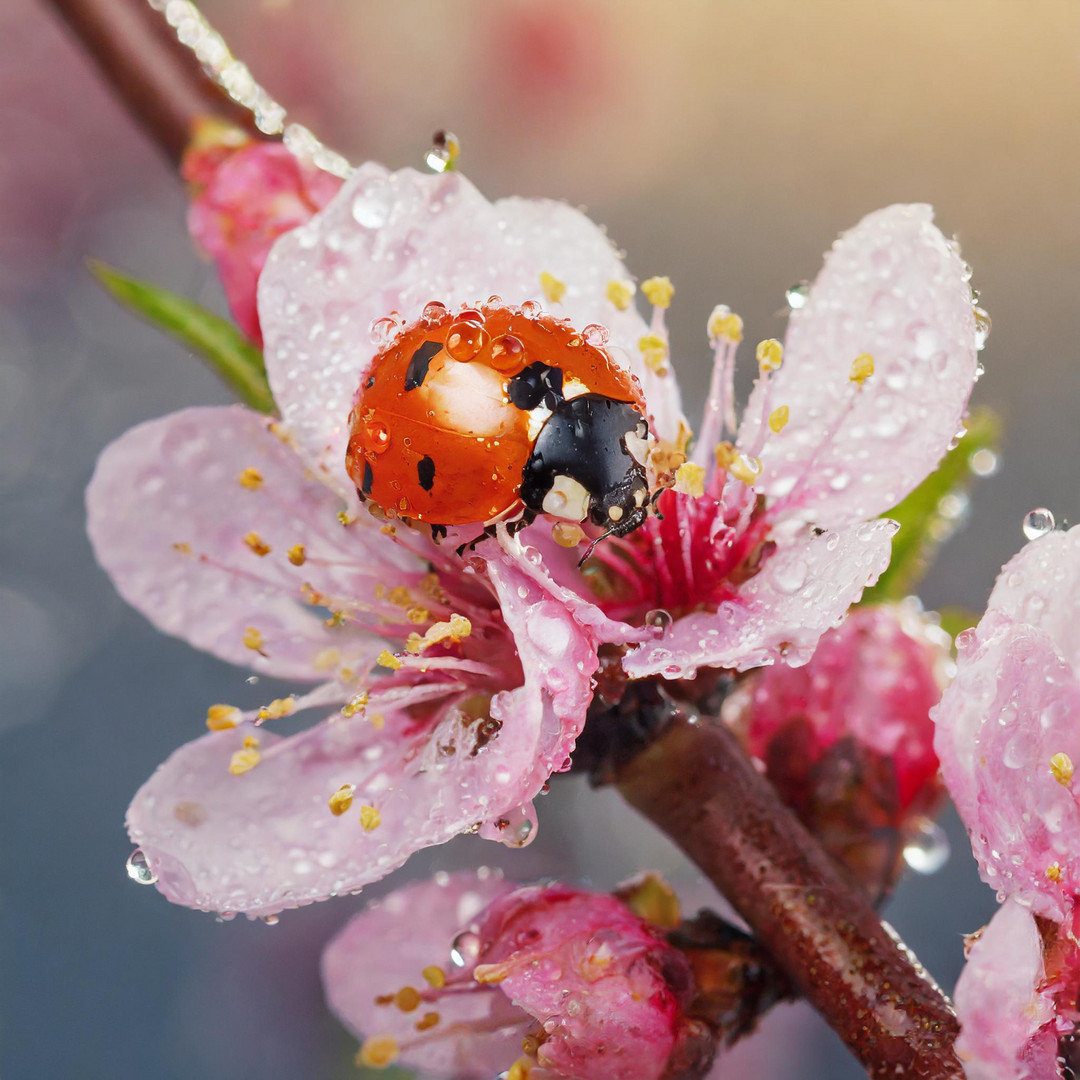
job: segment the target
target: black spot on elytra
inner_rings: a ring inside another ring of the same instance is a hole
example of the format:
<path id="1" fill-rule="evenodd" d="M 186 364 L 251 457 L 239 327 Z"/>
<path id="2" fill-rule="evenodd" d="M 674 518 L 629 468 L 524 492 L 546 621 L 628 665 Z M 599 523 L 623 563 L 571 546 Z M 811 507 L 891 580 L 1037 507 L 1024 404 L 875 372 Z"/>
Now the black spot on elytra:
<path id="1" fill-rule="evenodd" d="M 509 380 L 508 395 L 511 403 L 520 409 L 528 411 L 542 404 L 553 410 L 562 399 L 563 373 L 561 369 L 549 366 L 537 360 Z"/>
<path id="2" fill-rule="evenodd" d="M 418 481 L 422 489 L 430 492 L 433 488 L 435 476 L 435 461 L 429 456 L 425 456 L 417 463 L 417 469 Z"/>
<path id="3" fill-rule="evenodd" d="M 442 344 L 436 341 L 428 340 L 419 346 L 413 354 L 407 369 L 403 388 L 407 391 L 415 389 L 422 385 L 427 375 L 430 362 L 443 348 Z"/>
<path id="4" fill-rule="evenodd" d="M 365 496 L 369 496 L 373 485 L 373 472 L 370 463 L 365 461 L 363 476 L 362 480 L 361 493 Z"/>

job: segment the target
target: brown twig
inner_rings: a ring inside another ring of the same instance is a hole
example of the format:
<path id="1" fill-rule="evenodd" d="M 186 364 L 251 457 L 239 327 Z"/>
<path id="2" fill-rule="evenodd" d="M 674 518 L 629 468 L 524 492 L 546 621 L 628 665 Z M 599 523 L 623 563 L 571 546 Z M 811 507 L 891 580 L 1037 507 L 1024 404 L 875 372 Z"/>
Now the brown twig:
<path id="1" fill-rule="evenodd" d="M 625 798 L 683 848 L 734 906 L 784 973 L 832 1026 L 873 1077 L 963 1078 L 953 1047 L 959 1026 L 949 1003 L 909 953 L 883 926 L 866 896 L 849 882 L 756 770 L 726 725 L 679 713 L 650 747 L 619 768 L 615 782 Z"/>
<path id="2" fill-rule="evenodd" d="M 225 117 L 247 128 L 251 125 L 250 116 L 231 102 L 202 72 L 193 55 L 176 41 L 161 15 L 149 9 L 144 0 L 48 0 L 87 50 L 125 105 L 174 163 L 178 163 L 190 139 L 193 121 L 202 116 L 215 115 Z"/>

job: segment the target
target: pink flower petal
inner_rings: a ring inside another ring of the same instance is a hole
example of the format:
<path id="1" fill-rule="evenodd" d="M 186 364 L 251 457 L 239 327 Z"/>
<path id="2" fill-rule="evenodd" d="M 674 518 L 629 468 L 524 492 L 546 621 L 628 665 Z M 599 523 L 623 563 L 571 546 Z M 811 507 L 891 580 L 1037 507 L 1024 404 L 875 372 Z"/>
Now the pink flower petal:
<path id="1" fill-rule="evenodd" d="M 478 988 L 476 992 L 447 994 L 409 1014 L 375 1002 L 377 995 L 392 995 L 405 986 L 426 990 L 421 973 L 428 966 L 439 966 L 451 976 L 450 945 L 489 903 L 515 888 L 495 873 L 461 873 L 408 884 L 354 916 L 328 945 L 322 959 L 323 982 L 330 1009 L 357 1038 L 387 1034 L 395 1037 L 401 1045 L 418 1038 L 414 1023 L 428 1011 L 437 1011 L 441 1020 L 418 1046 L 403 1048 L 400 1064 L 422 1070 L 424 1074 L 468 1080 L 486 1080 L 509 1067 L 519 1055 L 522 1035 L 532 1019 L 495 988 Z"/>
<path id="2" fill-rule="evenodd" d="M 105 449 L 87 491 L 88 532 L 97 557 L 122 596 L 159 628 L 223 659 L 290 680 L 323 680 L 343 665 L 364 673 L 382 645 L 353 625 L 329 628 L 304 600 L 304 582 L 332 598 L 370 598 L 377 583 L 413 584 L 427 568 L 379 533 L 367 514 L 345 529 L 336 517 L 344 505 L 333 493 L 307 476 L 297 455 L 267 428 L 271 421 L 244 408 L 193 408 L 136 426 Z M 298 543 L 304 547 L 304 565 L 293 566 L 288 554 Z M 258 632 L 261 652 L 243 643 L 250 627 Z M 260 541 L 270 548 L 262 557 L 251 548 Z"/>
<path id="3" fill-rule="evenodd" d="M 932 715 L 936 724 L 935 745 L 947 786 L 968 829 L 984 882 L 1032 907 L 1036 913 L 1062 921 L 1070 895 L 1080 890 L 1080 809 L 1072 784 L 1057 781 L 1050 767 L 1055 754 L 1065 753 L 1072 762 L 1080 762 L 1080 687 L 1075 670 L 1061 658 L 1047 633 L 991 612 L 974 631 L 960 635 L 956 677 Z"/>
<path id="4" fill-rule="evenodd" d="M 514 821 L 555 770 L 565 768 L 591 698 L 591 677 L 596 665 L 595 650 L 574 620 L 514 568 L 501 565 L 492 570 L 508 630 L 514 635 L 526 677 L 524 685 L 492 696 L 489 716 L 502 726 L 478 746 L 476 720 L 453 706 L 469 693 L 458 693 L 440 711 L 415 718 L 405 711 L 387 711 L 381 731 L 359 716 L 349 720 L 336 716 L 286 739 L 260 732 L 261 762 L 244 775 L 231 776 L 228 765 L 250 728 L 208 735 L 178 749 L 137 793 L 128 814 L 129 833 L 159 877 L 159 888 L 172 901 L 204 910 L 232 910 L 260 916 L 355 890 L 394 871 L 416 850 L 446 841 L 482 822 Z M 328 798 L 344 784 L 355 785 L 354 807 L 338 818 L 329 811 Z M 358 806 L 375 806 L 382 822 L 370 833 L 360 827 Z"/>
<path id="5" fill-rule="evenodd" d="M 955 1002 L 962 1029 L 955 1048 L 964 1065 L 966 1080 L 1046 1080 L 1057 1075 L 1055 1038 L 1047 1038 L 1038 1030 L 1053 1018 L 1053 1001 L 1037 992 L 1044 975 L 1041 940 L 1030 910 L 1014 902 L 1005 902 L 974 945 L 956 987 Z"/>
<path id="6" fill-rule="evenodd" d="M 897 205 L 873 213 L 836 242 L 812 288 L 807 306 L 791 314 L 783 367 L 770 378 L 770 407 L 790 407 L 790 421 L 780 434 L 769 434 L 761 456 L 765 468 L 758 488 L 774 499 L 786 495 L 809 469 L 810 475 L 795 497 L 809 519 L 833 528 L 874 517 L 895 505 L 935 467 L 959 429 L 977 370 L 976 338 L 970 291 L 959 255 L 932 222 L 930 207 Z M 743 448 L 753 445 L 761 423 L 763 389 L 759 385 L 751 397 L 738 440 Z M 863 352 L 874 357 L 874 373 L 859 392 L 849 379 L 852 362 Z"/>
<path id="7" fill-rule="evenodd" d="M 737 587 L 734 598 L 721 602 L 715 612 L 701 611 L 678 619 L 660 640 L 646 643 L 628 654 L 623 667 L 633 679 L 659 674 L 669 678 L 691 678 L 700 666 L 741 670 L 782 661 L 795 666 L 808 662 L 822 634 L 840 622 L 849 608 L 888 565 L 895 523 L 881 518 L 840 532 L 815 535 L 807 527 L 778 547 L 753 577 Z"/>
<path id="8" fill-rule="evenodd" d="M 361 373 L 377 351 L 369 334 L 372 321 L 398 311 L 407 321 L 418 318 L 425 304 L 435 299 L 449 306 L 482 301 L 495 293 L 511 304 L 541 297 L 540 274 L 545 271 L 559 277 L 568 287 L 563 301 L 544 305 L 576 322 L 599 321 L 613 329 L 612 345 L 645 377 L 636 342 L 647 328 L 633 310 L 621 314 L 604 298 L 608 279 L 627 276 L 608 238 L 580 213 L 559 203 L 513 199 L 491 204 L 460 174 L 422 175 L 411 170 L 392 172 L 370 163 L 360 167 L 332 203 L 309 224 L 284 236 L 273 249 L 259 284 L 259 302 L 270 381 L 285 420 L 309 463 L 345 491 L 349 486 L 343 467 L 349 413 Z M 655 406 L 665 417 L 678 407 L 672 380 L 654 388 L 649 379 L 645 390 L 657 390 Z"/>

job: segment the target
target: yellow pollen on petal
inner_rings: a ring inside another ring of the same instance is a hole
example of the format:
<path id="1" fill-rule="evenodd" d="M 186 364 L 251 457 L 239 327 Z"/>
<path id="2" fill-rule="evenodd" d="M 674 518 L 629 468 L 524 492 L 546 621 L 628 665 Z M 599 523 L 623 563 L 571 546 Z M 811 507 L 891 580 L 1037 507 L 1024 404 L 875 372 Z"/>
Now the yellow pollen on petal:
<path id="1" fill-rule="evenodd" d="M 1060 880 L 1062 876 L 1062 871 L 1059 863 L 1054 862 L 1045 870 L 1045 876 L 1050 880 L 1056 882 Z"/>
<path id="2" fill-rule="evenodd" d="M 399 1052 L 397 1040 L 391 1035 L 373 1036 L 365 1040 L 355 1058 L 356 1064 L 377 1069 L 386 1068 L 397 1059 Z"/>
<path id="3" fill-rule="evenodd" d="M 870 354 L 864 353 L 856 357 L 852 363 L 849 377 L 850 381 L 861 387 L 865 381 L 874 374 L 874 362 L 873 358 Z"/>
<path id="4" fill-rule="evenodd" d="M 559 521 L 552 526 L 552 537 L 556 544 L 565 548 L 576 548 L 586 536 L 583 531 L 576 523 Z"/>
<path id="5" fill-rule="evenodd" d="M 384 727 L 385 721 L 384 715 L 380 713 L 375 713 L 370 718 L 370 723 L 376 730 L 380 730 Z"/>
<path id="6" fill-rule="evenodd" d="M 783 356 L 783 346 L 777 339 L 766 339 L 759 343 L 756 350 L 756 356 L 761 373 L 776 371 L 781 367 Z"/>
<path id="7" fill-rule="evenodd" d="M 192 554 L 192 549 L 189 543 L 183 542 L 175 542 L 172 546 L 174 550 L 180 553 L 189 555 Z"/>
<path id="8" fill-rule="evenodd" d="M 563 299 L 567 290 L 566 284 L 547 271 L 542 271 L 539 276 L 539 280 L 541 288 L 548 302 L 557 303 Z"/>
<path id="9" fill-rule="evenodd" d="M 384 649 L 379 654 L 376 659 L 377 665 L 392 670 L 398 670 L 403 666 L 401 660 L 388 650 Z"/>
<path id="10" fill-rule="evenodd" d="M 770 413 L 768 419 L 768 424 L 773 433 L 780 433 L 788 423 L 790 416 L 789 406 L 784 405 L 779 406 Z"/>
<path id="11" fill-rule="evenodd" d="M 709 338 L 713 341 L 723 340 L 735 344 L 741 342 L 743 338 L 743 322 L 740 316 L 734 313 L 725 305 L 717 305 L 713 310 L 709 318 L 707 329 Z"/>
<path id="12" fill-rule="evenodd" d="M 331 795 L 328 801 L 328 805 L 331 812 L 334 816 L 341 816 L 351 807 L 355 790 L 355 785 L 349 784 L 344 784 Z"/>
<path id="13" fill-rule="evenodd" d="M 678 467 L 675 473 L 674 491 L 697 498 L 704 495 L 705 467 L 691 462 L 685 462 Z"/>
<path id="14" fill-rule="evenodd" d="M 234 752 L 231 757 L 229 765 L 229 772 L 233 775 L 243 775 L 258 765 L 261 759 L 261 755 L 258 749 L 258 740 L 250 736 L 245 738 L 243 748 Z"/>
<path id="15" fill-rule="evenodd" d="M 291 714 L 295 710 L 296 701 L 294 696 L 273 700 L 266 706 L 259 709 L 258 718 L 263 721 L 280 719 Z"/>
<path id="16" fill-rule="evenodd" d="M 261 557 L 266 556 L 273 549 L 255 532 L 250 532 L 243 536 L 244 543 L 257 555 Z"/>
<path id="17" fill-rule="evenodd" d="M 376 808 L 369 805 L 362 805 L 360 812 L 360 823 L 364 831 L 370 833 L 381 824 L 381 812 Z"/>
<path id="18" fill-rule="evenodd" d="M 243 645 L 250 650 L 262 653 L 265 642 L 262 634 L 257 628 L 248 626 L 245 630 L 241 640 Z"/>
<path id="19" fill-rule="evenodd" d="M 306 550 L 303 544 L 298 543 L 288 550 L 287 556 L 289 561 L 293 565 L 298 567 L 303 565 L 306 561 Z"/>
<path id="20" fill-rule="evenodd" d="M 666 363 L 669 352 L 667 343 L 658 334 L 646 334 L 639 340 L 638 345 L 647 367 L 658 374 L 664 374 L 668 368 Z"/>
<path id="21" fill-rule="evenodd" d="M 234 706 L 225 704 L 214 704 L 207 709 L 206 724 L 207 728 L 212 731 L 219 731 L 231 729 L 239 723 L 241 718 L 241 711 Z"/>
<path id="22" fill-rule="evenodd" d="M 620 311 L 625 311 L 630 307 L 635 291 L 635 287 L 632 281 L 613 279 L 607 283 L 606 294 L 609 301 Z"/>
<path id="23" fill-rule="evenodd" d="M 264 484 L 264 479 L 261 474 L 256 468 L 248 467 L 239 474 L 238 483 L 243 487 L 250 490 L 257 490 Z"/>
<path id="24" fill-rule="evenodd" d="M 409 986 L 405 986 L 396 993 L 395 998 L 395 1004 L 398 1009 L 403 1012 L 412 1012 L 419 1006 L 422 1000 L 420 993 L 413 987 Z"/>
<path id="25" fill-rule="evenodd" d="M 431 965 L 424 968 L 421 973 L 426 982 L 434 989 L 442 989 L 446 983 L 446 978 L 445 973 L 442 968 L 436 965 Z"/>
<path id="26" fill-rule="evenodd" d="M 349 700 L 340 710 L 342 716 L 346 718 L 351 718 L 366 707 L 368 702 L 369 696 L 367 691 L 362 691 Z"/>
<path id="27" fill-rule="evenodd" d="M 438 1025 L 441 1019 L 439 1012 L 430 1011 L 424 1014 L 420 1020 L 418 1020 L 414 1026 L 417 1031 L 424 1031 Z"/>
<path id="28" fill-rule="evenodd" d="M 1054 779 L 1063 786 L 1069 786 L 1074 774 L 1074 766 L 1069 756 L 1063 752 L 1058 752 L 1051 757 L 1050 764 L 1050 770 Z"/>
<path id="29" fill-rule="evenodd" d="M 641 283 L 641 290 L 651 305 L 665 309 L 669 307 L 675 291 L 673 284 L 667 276 L 654 276 Z"/>

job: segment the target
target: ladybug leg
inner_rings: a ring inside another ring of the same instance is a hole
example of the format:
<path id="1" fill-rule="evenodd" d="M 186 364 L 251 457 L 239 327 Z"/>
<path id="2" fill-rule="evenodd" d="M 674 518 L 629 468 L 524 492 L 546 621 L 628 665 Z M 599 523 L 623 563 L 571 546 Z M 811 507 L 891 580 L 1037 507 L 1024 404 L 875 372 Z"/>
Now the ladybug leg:
<path id="1" fill-rule="evenodd" d="M 456 550 L 458 557 L 462 556 L 466 550 L 473 551 L 479 543 L 487 539 L 493 538 L 496 534 L 496 526 L 490 524 L 478 535 L 471 540 L 459 546 Z"/>
<path id="2" fill-rule="evenodd" d="M 530 525 L 536 518 L 537 512 L 531 509 L 526 508 L 518 519 L 507 524 L 507 532 L 510 537 L 514 536 L 520 531 Z"/>
<path id="3" fill-rule="evenodd" d="M 448 535 L 448 531 L 447 526 L 443 525 L 432 524 L 430 527 L 431 536 L 433 541 L 437 544 Z"/>

